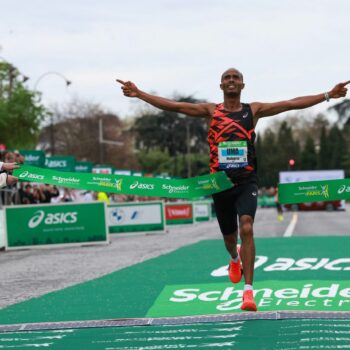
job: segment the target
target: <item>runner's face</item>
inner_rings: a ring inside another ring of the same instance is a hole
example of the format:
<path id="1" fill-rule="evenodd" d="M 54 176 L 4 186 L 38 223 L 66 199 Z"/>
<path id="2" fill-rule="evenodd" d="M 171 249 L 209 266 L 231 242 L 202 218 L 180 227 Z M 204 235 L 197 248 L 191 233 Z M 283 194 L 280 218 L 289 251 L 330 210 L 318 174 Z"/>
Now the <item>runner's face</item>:
<path id="1" fill-rule="evenodd" d="M 223 73 L 221 80 L 220 88 L 224 91 L 224 94 L 229 95 L 238 95 L 244 87 L 244 83 L 243 83 L 241 74 L 239 71 L 235 70 L 231 69 L 233 70 L 227 70 L 227 71 Z"/>

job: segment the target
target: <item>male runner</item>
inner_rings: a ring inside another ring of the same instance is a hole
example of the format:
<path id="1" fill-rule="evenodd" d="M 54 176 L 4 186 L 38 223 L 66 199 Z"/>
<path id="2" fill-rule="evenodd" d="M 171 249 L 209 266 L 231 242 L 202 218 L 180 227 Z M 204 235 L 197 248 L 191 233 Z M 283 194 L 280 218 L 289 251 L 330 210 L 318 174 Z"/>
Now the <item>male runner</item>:
<path id="1" fill-rule="evenodd" d="M 257 204 L 258 187 L 256 156 L 254 146 L 255 134 L 254 129 L 259 119 L 263 117 L 272 116 L 285 111 L 307 108 L 332 98 L 338 98 L 346 96 L 347 90 L 346 86 L 350 81 L 338 84 L 328 92 L 271 103 L 254 102 L 249 104 L 241 103 L 241 92 L 245 86 L 242 73 L 233 67 L 222 73 L 220 87 L 223 92 L 223 103 L 218 104 L 210 103 L 200 103 L 196 104 L 176 101 L 149 94 L 138 89 L 134 82 L 118 80 L 125 96 L 138 98 L 160 109 L 177 112 L 190 116 L 207 118 L 210 122 L 208 134 L 208 141 L 210 149 L 210 172 L 224 171 L 234 184 L 233 188 L 213 195 L 218 222 L 221 230 L 226 248 L 231 257 L 228 273 L 230 280 L 234 283 L 240 282 L 242 275 L 241 264 L 243 267 L 243 273 L 245 282 L 241 310 L 256 311 L 257 309 L 253 294 L 253 277 L 255 257 L 255 247 L 253 235 L 253 225 Z M 239 222 L 239 233 L 241 240 L 241 247 L 237 246 L 237 238 L 238 234 L 237 217 Z"/>

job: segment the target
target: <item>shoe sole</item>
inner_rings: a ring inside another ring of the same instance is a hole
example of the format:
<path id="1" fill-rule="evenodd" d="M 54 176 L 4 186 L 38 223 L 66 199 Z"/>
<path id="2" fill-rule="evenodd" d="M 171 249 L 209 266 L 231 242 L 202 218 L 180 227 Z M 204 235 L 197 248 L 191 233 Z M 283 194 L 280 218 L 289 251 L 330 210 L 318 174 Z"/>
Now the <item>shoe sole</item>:
<path id="1" fill-rule="evenodd" d="M 256 312 L 257 310 L 257 308 L 255 304 L 252 304 L 248 303 L 250 304 L 247 303 L 246 305 L 242 305 L 241 308 L 242 311 L 247 311 Z"/>

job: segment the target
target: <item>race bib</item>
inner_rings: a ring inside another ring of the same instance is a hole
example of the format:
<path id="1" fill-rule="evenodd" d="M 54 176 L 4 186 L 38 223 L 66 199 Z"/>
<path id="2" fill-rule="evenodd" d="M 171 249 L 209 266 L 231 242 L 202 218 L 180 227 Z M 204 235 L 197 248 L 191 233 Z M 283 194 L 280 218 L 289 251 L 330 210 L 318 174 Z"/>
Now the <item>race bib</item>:
<path id="1" fill-rule="evenodd" d="M 244 167 L 248 165 L 248 152 L 247 141 L 228 141 L 219 143 L 218 147 L 219 167 L 221 169 L 240 168 Z"/>

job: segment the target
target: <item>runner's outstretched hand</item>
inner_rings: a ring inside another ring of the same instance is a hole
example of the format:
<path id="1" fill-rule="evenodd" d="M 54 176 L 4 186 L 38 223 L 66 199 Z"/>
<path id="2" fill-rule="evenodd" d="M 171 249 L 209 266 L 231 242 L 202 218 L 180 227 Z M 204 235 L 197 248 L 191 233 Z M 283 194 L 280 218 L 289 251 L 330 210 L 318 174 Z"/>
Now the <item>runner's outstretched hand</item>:
<path id="1" fill-rule="evenodd" d="M 129 81 L 124 82 L 123 80 L 117 79 L 115 80 L 122 85 L 121 88 L 123 90 L 123 94 L 128 97 L 138 97 L 139 93 L 139 90 L 135 84 Z"/>
<path id="2" fill-rule="evenodd" d="M 350 83 L 350 80 L 347 81 L 342 83 L 337 84 L 329 93 L 328 92 L 330 98 L 336 98 L 345 97 L 347 93 L 348 88 L 344 87 Z"/>

